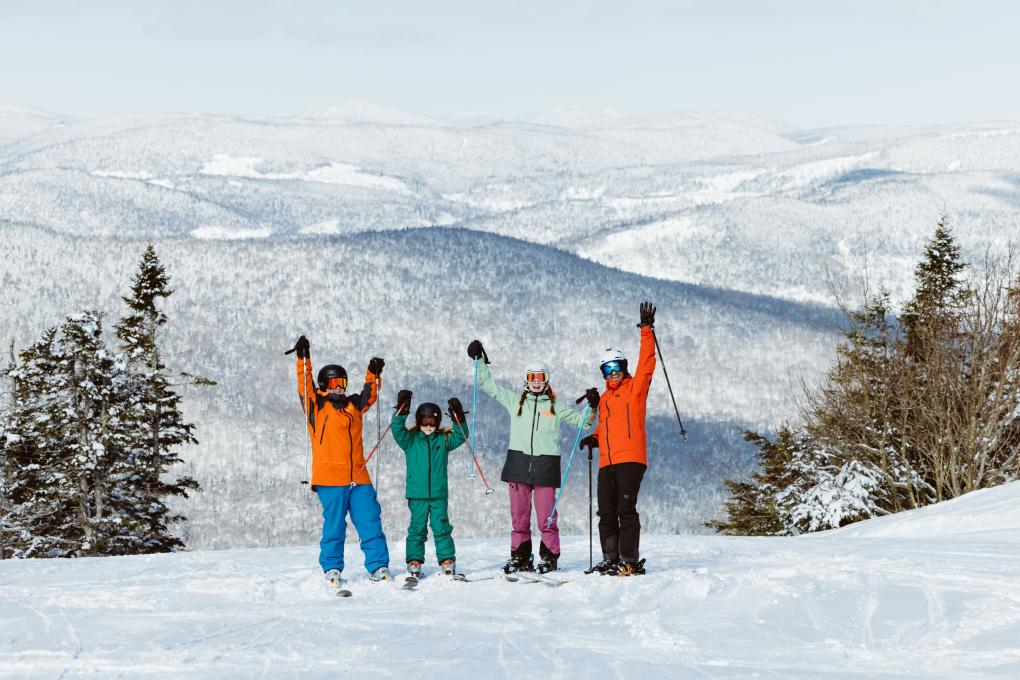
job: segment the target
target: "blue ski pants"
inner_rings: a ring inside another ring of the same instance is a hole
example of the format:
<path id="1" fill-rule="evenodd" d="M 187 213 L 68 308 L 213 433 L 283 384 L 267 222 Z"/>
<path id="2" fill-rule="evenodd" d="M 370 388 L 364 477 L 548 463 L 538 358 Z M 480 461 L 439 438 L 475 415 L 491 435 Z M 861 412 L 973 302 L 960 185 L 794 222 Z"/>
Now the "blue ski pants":
<path id="1" fill-rule="evenodd" d="M 333 569 L 344 570 L 344 546 L 347 528 L 346 516 L 348 512 L 358 533 L 366 570 L 370 573 L 382 566 L 388 566 L 389 558 L 388 549 L 381 521 L 381 510 L 373 484 L 353 486 L 316 486 L 316 492 L 323 508 L 323 527 L 320 548 L 319 562 L 324 572 Z"/>

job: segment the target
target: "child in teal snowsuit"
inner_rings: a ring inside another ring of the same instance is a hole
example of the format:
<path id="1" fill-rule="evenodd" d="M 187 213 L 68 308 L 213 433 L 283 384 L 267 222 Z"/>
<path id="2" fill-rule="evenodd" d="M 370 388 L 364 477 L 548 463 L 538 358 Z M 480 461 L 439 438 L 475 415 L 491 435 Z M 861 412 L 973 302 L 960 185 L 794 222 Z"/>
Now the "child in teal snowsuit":
<path id="1" fill-rule="evenodd" d="M 406 429 L 404 422 L 410 411 L 411 391 L 401 390 L 398 394 L 398 403 L 391 427 L 395 441 L 406 454 L 406 496 L 411 514 L 406 543 L 406 559 L 409 573 L 418 578 L 424 560 L 428 523 L 432 527 L 437 559 L 444 574 L 455 574 L 455 548 L 448 511 L 448 481 L 447 466 L 449 453 L 464 443 L 468 430 L 460 402 L 455 398 L 449 399 L 450 415 L 455 420 L 453 429 L 438 429 L 443 415 L 438 405 L 424 402 L 416 410 L 414 428 Z"/>

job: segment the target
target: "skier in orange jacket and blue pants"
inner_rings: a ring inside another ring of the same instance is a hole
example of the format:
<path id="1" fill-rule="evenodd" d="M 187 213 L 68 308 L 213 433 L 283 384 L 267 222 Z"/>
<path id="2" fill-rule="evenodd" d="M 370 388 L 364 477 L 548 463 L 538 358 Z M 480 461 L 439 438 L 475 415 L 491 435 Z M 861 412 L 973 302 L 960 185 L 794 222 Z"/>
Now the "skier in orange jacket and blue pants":
<path id="1" fill-rule="evenodd" d="M 639 559 L 640 521 L 636 506 L 640 485 L 647 467 L 646 430 L 645 423 L 647 398 L 656 363 L 653 330 L 655 308 L 649 301 L 640 304 L 640 345 L 638 362 L 633 374 L 629 372 L 627 359 L 620 350 L 607 347 L 601 359 L 600 368 L 606 383 L 606 389 L 600 396 L 597 428 L 593 434 L 581 440 L 580 447 L 599 448 L 598 499 L 599 530 L 603 559 L 594 569 L 604 574 L 627 576 L 644 573 L 643 560 Z"/>
<path id="2" fill-rule="evenodd" d="M 370 360 L 364 386 L 358 394 L 347 395 L 347 373 L 343 367 L 335 364 L 324 366 L 313 383 L 309 341 L 302 335 L 296 343 L 298 393 L 307 419 L 306 423 L 312 446 L 312 471 L 310 484 L 323 506 L 323 525 L 319 561 L 326 576 L 327 588 L 338 593 L 342 584 L 340 574 L 344 567 L 344 544 L 347 526 L 346 517 L 349 513 L 359 536 L 365 567 L 373 580 L 389 580 L 388 549 L 381 522 L 381 509 L 365 463 L 362 436 L 363 416 L 377 400 L 376 384 L 385 362 L 376 356 Z"/>

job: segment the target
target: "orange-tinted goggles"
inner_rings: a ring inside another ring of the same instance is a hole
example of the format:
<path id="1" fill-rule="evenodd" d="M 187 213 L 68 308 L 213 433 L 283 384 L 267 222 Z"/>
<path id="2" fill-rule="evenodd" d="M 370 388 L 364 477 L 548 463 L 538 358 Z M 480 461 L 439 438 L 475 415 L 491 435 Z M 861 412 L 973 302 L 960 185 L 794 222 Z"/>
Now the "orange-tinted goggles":
<path id="1" fill-rule="evenodd" d="M 543 372 L 528 372 L 526 375 L 526 381 L 530 382 L 538 380 L 539 381 L 546 382 L 548 378 L 547 373 Z"/>
<path id="2" fill-rule="evenodd" d="M 328 379 L 326 388 L 327 390 L 342 389 L 346 389 L 347 385 L 347 377 L 333 377 Z"/>
<path id="3" fill-rule="evenodd" d="M 435 419 L 431 417 L 426 416 L 421 419 L 419 425 L 421 427 L 437 427 L 437 423 Z"/>

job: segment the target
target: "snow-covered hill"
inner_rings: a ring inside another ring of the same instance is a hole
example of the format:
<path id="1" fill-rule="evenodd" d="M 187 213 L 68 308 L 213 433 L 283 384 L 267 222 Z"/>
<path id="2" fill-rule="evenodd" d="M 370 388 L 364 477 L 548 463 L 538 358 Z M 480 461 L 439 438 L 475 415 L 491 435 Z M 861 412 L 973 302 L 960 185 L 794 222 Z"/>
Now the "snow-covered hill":
<path id="1" fill-rule="evenodd" d="M 341 234 L 422 226 L 462 226 L 555 246 L 610 266 L 667 279 L 825 303 L 827 270 L 859 269 L 866 256 L 871 275 L 901 296 L 909 283 L 911 266 L 941 211 L 954 215 L 965 254 L 974 258 L 1019 236 L 1020 123 L 1010 122 L 963 126 L 802 130 L 747 116 L 675 114 L 628 116 L 568 110 L 515 118 L 461 116 L 442 120 L 363 104 L 322 109 L 290 118 L 258 119 L 188 114 L 131 116 L 70 123 L 23 109 L 0 110 L 0 213 L 5 219 L 79 236 L 233 238 L 271 238 L 299 234 Z"/>
<path id="2" fill-rule="evenodd" d="M 582 575 L 588 564 L 587 539 L 579 535 L 565 541 L 561 587 L 487 580 L 460 584 L 432 575 L 409 593 L 386 583 L 370 583 L 360 568 L 357 544 L 347 544 L 350 599 L 332 598 L 322 588 L 313 546 L 114 558 L 0 561 L 0 678 L 49 678 L 86 676 L 149 678 L 321 677 L 512 678 L 861 678 L 1014 678 L 1020 671 L 1020 539 L 1020 482 L 891 518 L 862 523 L 853 528 L 796 538 L 756 538 L 653 536 L 641 541 L 649 574 L 629 579 Z M 460 540 L 461 569 L 476 578 L 497 575 L 507 549 L 504 540 Z M 399 573 L 403 543 L 391 534 L 392 563 Z M 890 534 L 890 519 L 902 529 Z"/>

